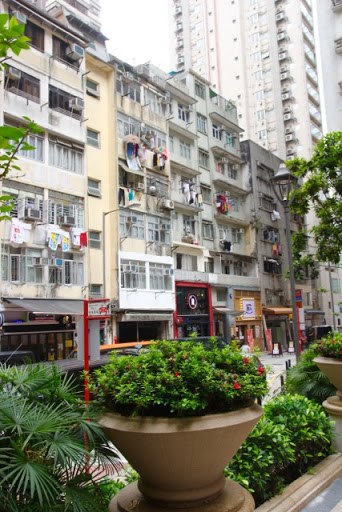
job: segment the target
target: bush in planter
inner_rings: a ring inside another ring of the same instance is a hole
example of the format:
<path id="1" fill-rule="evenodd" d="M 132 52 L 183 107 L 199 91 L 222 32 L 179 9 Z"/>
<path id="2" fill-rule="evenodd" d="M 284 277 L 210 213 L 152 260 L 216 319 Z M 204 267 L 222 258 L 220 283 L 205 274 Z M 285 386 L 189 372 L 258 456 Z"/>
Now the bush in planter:
<path id="1" fill-rule="evenodd" d="M 149 347 L 148 351 L 141 353 L 136 357 L 118 357 L 113 355 L 109 364 L 94 372 L 96 380 L 92 380 L 91 389 L 112 410 L 130 416 L 186 417 L 233 411 L 250 405 L 266 394 L 267 386 L 263 368 L 259 366 L 253 357 L 244 357 L 236 348 L 228 346 L 223 349 L 214 348 L 208 351 L 200 344 L 190 341 L 178 343 L 174 341 L 161 341 Z"/>
<path id="2" fill-rule="evenodd" d="M 330 381 L 314 362 L 313 359 L 318 355 L 311 346 L 301 354 L 296 365 L 289 370 L 286 375 L 286 392 L 294 394 L 300 394 L 317 403 L 320 404 L 329 397 L 336 395 L 336 389 Z"/>
<path id="3" fill-rule="evenodd" d="M 338 332 L 330 333 L 326 338 L 323 338 L 313 345 L 312 344 L 312 349 L 316 356 L 320 356 L 332 358 L 342 360 L 342 334 Z"/>

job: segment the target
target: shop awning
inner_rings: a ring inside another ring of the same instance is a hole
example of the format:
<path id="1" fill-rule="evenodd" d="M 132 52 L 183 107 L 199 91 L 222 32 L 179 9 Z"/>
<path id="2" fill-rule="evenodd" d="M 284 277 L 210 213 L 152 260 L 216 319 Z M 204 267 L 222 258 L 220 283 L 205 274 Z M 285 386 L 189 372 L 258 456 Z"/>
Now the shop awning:
<path id="1" fill-rule="evenodd" d="M 267 315 L 289 315 L 293 313 L 293 312 L 292 308 L 286 307 L 275 307 L 273 308 L 263 308 L 263 313 Z"/>
<path id="2" fill-rule="evenodd" d="M 168 312 L 162 313 L 148 311 L 145 313 L 142 312 L 138 313 L 128 312 L 122 315 L 121 321 L 133 322 L 134 321 L 139 322 L 162 321 L 168 321 L 172 320 L 173 316 L 173 312 L 167 313 Z"/>
<path id="3" fill-rule="evenodd" d="M 241 310 L 233 310 L 229 308 L 225 307 L 213 307 L 213 310 L 215 313 L 228 314 L 231 316 L 238 316 L 243 315 L 243 311 Z"/>
<path id="4" fill-rule="evenodd" d="M 9 298 L 4 299 L 12 305 L 16 306 L 28 311 L 35 313 L 53 314 L 60 315 L 83 315 L 83 300 L 48 299 L 29 299 Z"/>

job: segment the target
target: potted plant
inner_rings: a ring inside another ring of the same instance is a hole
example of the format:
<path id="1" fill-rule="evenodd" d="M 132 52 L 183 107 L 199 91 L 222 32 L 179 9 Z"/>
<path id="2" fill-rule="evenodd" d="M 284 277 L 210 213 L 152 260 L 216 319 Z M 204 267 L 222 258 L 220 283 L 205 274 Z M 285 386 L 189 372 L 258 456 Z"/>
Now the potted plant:
<path id="1" fill-rule="evenodd" d="M 110 364 L 96 371 L 90 390 L 101 399 L 107 408 L 100 421 L 108 436 L 140 475 L 138 483 L 131 483 L 112 500 L 110 511 L 128 510 L 130 503 L 144 503 L 143 511 L 156 511 L 163 507 L 173 510 L 191 507 L 196 511 L 219 510 L 254 511 L 254 501 L 250 494 L 237 484 L 222 477 L 223 469 L 234 455 L 264 411 L 255 401 L 265 395 L 267 386 L 263 367 L 258 366 L 253 357 L 244 357 L 236 347 L 217 348 L 213 345 L 211 351 L 194 342 L 161 341 L 135 357 L 112 357 Z"/>
<path id="2" fill-rule="evenodd" d="M 315 359 L 313 360 L 320 370 L 327 376 L 330 381 L 337 389 L 336 396 L 329 397 L 323 402 L 323 406 L 335 423 L 335 431 L 337 435 L 333 443 L 334 447 L 339 451 L 342 451 L 342 335 L 338 331 L 330 334 L 325 338 L 323 338 L 315 344 L 312 347 L 316 355 Z"/>

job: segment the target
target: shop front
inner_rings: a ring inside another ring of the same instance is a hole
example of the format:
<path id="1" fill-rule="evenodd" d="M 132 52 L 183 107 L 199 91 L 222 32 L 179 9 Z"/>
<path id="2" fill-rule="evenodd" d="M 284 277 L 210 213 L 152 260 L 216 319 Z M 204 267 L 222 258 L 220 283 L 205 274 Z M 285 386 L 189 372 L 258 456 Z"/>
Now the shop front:
<path id="1" fill-rule="evenodd" d="M 124 313 L 118 313 L 116 318 L 117 336 L 117 342 L 120 343 L 145 341 L 154 340 L 166 339 L 170 337 L 170 326 L 172 323 L 172 311 L 160 313 L 152 311 L 139 311 L 130 312 L 128 311 Z"/>
<path id="2" fill-rule="evenodd" d="M 178 282 L 176 285 L 176 309 L 174 315 L 174 338 L 180 338 L 187 337 L 194 333 L 200 336 L 214 336 L 212 303 L 211 298 L 211 288 L 209 284 L 198 283 Z"/>
<path id="3" fill-rule="evenodd" d="M 234 310 L 238 310 L 243 313 L 235 318 L 235 326 L 232 330 L 231 334 L 239 343 L 243 343 L 247 342 L 251 347 L 257 347 L 261 350 L 264 350 L 264 346 L 262 324 L 262 315 L 261 296 L 259 290 L 241 290 L 237 289 L 233 290 L 234 300 Z"/>

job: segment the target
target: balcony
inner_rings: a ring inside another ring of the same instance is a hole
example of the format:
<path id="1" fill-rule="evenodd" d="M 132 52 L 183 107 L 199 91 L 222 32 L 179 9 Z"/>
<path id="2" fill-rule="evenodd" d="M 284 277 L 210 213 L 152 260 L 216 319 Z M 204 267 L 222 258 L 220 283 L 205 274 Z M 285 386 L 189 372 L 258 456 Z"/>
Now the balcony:
<path id="1" fill-rule="evenodd" d="M 209 114 L 212 119 L 221 125 L 223 121 L 230 125 L 229 127 L 237 132 L 241 131 L 238 125 L 237 113 L 237 109 L 235 105 L 232 101 L 227 100 L 210 89 L 210 97 Z"/>

